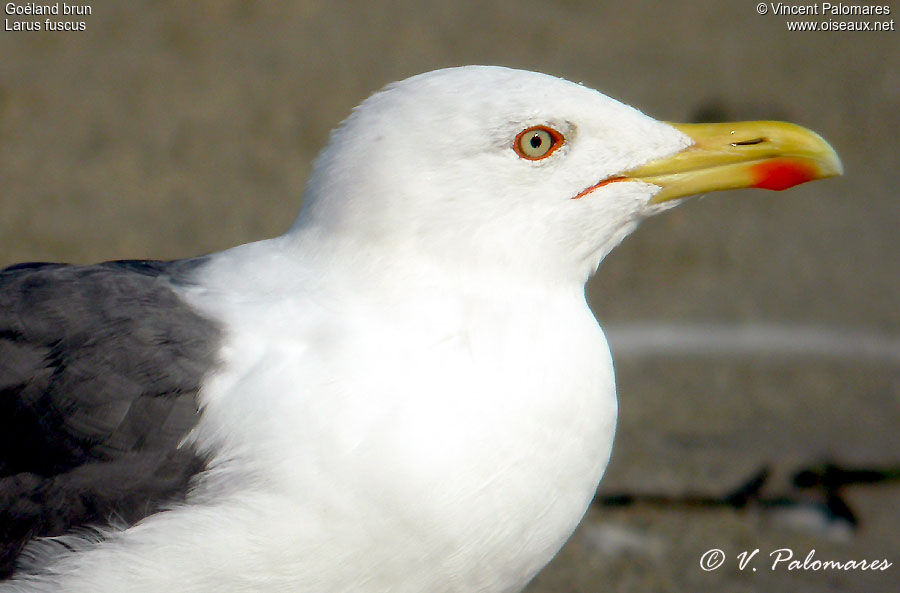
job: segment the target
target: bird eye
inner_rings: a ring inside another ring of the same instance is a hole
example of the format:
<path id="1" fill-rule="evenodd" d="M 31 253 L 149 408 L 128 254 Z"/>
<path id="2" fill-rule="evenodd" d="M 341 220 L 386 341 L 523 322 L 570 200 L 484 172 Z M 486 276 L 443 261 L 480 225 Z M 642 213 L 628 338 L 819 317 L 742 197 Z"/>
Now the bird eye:
<path id="1" fill-rule="evenodd" d="M 533 126 L 521 132 L 516 136 L 513 148 L 520 157 L 530 160 L 537 160 L 545 158 L 551 154 L 564 143 L 564 138 L 561 133 L 551 128 L 543 126 Z"/>

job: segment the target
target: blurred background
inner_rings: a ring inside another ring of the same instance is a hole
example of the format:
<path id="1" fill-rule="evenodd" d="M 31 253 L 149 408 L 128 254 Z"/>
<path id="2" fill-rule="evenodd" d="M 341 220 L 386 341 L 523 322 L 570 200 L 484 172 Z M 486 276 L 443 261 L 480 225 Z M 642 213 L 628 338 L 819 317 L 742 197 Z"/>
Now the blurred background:
<path id="1" fill-rule="evenodd" d="M 713 194 L 650 220 L 609 257 L 587 289 L 593 309 L 609 333 L 617 364 L 621 418 L 612 462 L 586 520 L 569 544 L 529 588 L 530 592 L 756 591 L 783 592 L 896 591 L 900 566 L 900 306 L 900 204 L 896 177 L 900 164 L 900 42 L 898 32 L 788 32 L 785 16 L 758 14 L 756 0 L 613 3 L 581 0 L 367 2 L 119 1 L 86 0 L 92 14 L 58 19 L 85 22 L 84 32 L 2 32 L 0 42 L 0 265 L 37 260 L 88 262 L 111 259 L 187 257 L 282 233 L 296 216 L 311 161 L 333 128 L 367 95 L 391 81 L 436 68 L 472 63 L 497 64 L 551 73 L 595 87 L 660 119 L 679 121 L 786 119 L 815 129 L 833 144 L 844 160 L 846 175 L 779 193 L 750 190 Z M 885 571 L 770 570 L 770 551 L 789 547 L 801 561 L 813 549 L 817 560 L 886 560 L 898 564 Z M 715 547 L 728 558 L 719 570 L 702 571 L 700 557 Z M 807 20 L 889 21 L 890 17 L 798 17 Z M 737 566 L 738 552 L 760 552 L 744 571 Z M 3 15 L 9 24 L 41 18 Z"/>

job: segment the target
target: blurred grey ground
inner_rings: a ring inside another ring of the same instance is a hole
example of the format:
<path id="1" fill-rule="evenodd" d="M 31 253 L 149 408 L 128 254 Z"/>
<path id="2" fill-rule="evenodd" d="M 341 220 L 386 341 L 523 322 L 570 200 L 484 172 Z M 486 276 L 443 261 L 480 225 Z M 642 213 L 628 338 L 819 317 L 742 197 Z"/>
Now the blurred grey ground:
<path id="1" fill-rule="evenodd" d="M 586 83 L 664 120 L 785 118 L 818 130 L 845 160 L 846 176 L 777 193 L 757 191 L 713 195 L 649 221 L 610 256 L 588 289 L 595 312 L 604 323 L 657 322 L 737 324 L 784 323 L 900 334 L 900 249 L 896 246 L 900 209 L 896 177 L 900 162 L 900 32 L 787 32 L 786 17 L 756 14 L 756 1 L 596 3 L 583 0 L 458 3 L 438 2 L 109 2 L 97 0 L 83 32 L 1 33 L 0 49 L 0 265 L 27 260 L 93 261 L 120 258 L 177 258 L 215 250 L 284 232 L 295 215 L 311 160 L 333 127 L 366 95 L 392 80 L 435 68 L 470 63 L 492 63 L 543 71 Z M 722 494 L 765 466 L 772 467 L 774 495 L 791 490 L 787 477 L 795 467 L 830 459 L 851 466 L 900 466 L 900 368 L 887 362 L 807 357 L 673 355 L 617 358 L 621 419 L 613 459 L 599 493 Z M 548 591 L 897 591 L 899 565 L 880 573 L 801 571 L 737 570 L 735 553 L 791 547 L 801 559 L 813 548 L 818 559 L 900 559 L 900 483 L 848 487 L 844 495 L 861 522 L 854 534 L 798 526 L 752 504 L 744 511 L 677 506 L 596 507 L 563 552 L 529 589 L 533 593 Z M 725 568 L 702 572 L 698 558 L 712 547 L 730 555 Z"/>

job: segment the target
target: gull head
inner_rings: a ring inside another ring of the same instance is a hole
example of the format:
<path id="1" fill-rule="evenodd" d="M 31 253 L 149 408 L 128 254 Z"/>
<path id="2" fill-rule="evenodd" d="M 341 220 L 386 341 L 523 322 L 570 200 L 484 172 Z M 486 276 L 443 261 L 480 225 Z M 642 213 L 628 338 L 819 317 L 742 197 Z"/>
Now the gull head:
<path id="1" fill-rule="evenodd" d="M 390 85 L 367 99 L 333 132 L 328 145 L 316 160 L 304 197 L 304 207 L 291 233 L 312 232 L 338 246 L 377 256 L 382 260 L 450 261 L 491 274 L 517 274 L 533 278 L 584 282 L 606 255 L 646 217 L 674 205 L 679 198 L 722 189 L 753 187 L 781 190 L 805 181 L 840 174 L 840 163 L 831 146 L 810 130 L 780 122 L 745 122 L 721 124 L 675 124 L 658 121 L 591 88 L 548 75 L 493 66 L 469 66 L 428 72 Z"/>

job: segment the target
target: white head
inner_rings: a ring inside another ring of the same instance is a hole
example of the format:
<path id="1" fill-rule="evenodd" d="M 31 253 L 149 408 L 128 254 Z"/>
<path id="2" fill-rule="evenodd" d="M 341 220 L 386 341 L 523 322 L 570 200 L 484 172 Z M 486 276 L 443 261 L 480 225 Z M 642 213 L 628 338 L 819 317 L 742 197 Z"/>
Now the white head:
<path id="1" fill-rule="evenodd" d="M 544 74 L 487 66 L 469 66 L 425 73 L 391 85 L 364 101 L 336 131 L 316 163 L 306 191 L 304 208 L 292 232 L 314 229 L 318 235 L 335 238 L 363 252 L 415 254 L 427 258 L 445 258 L 471 268 L 583 282 L 607 253 L 635 228 L 641 218 L 666 207 L 651 201 L 661 186 L 636 177 L 599 185 L 601 181 L 621 176 L 649 162 L 665 162 L 695 142 L 677 126 L 657 121 L 594 90 Z M 538 156 L 552 144 L 552 149 L 540 158 L 529 158 L 529 143 L 537 145 L 530 156 Z M 522 139 L 523 130 L 547 130 L 536 139 L 531 131 Z"/>

